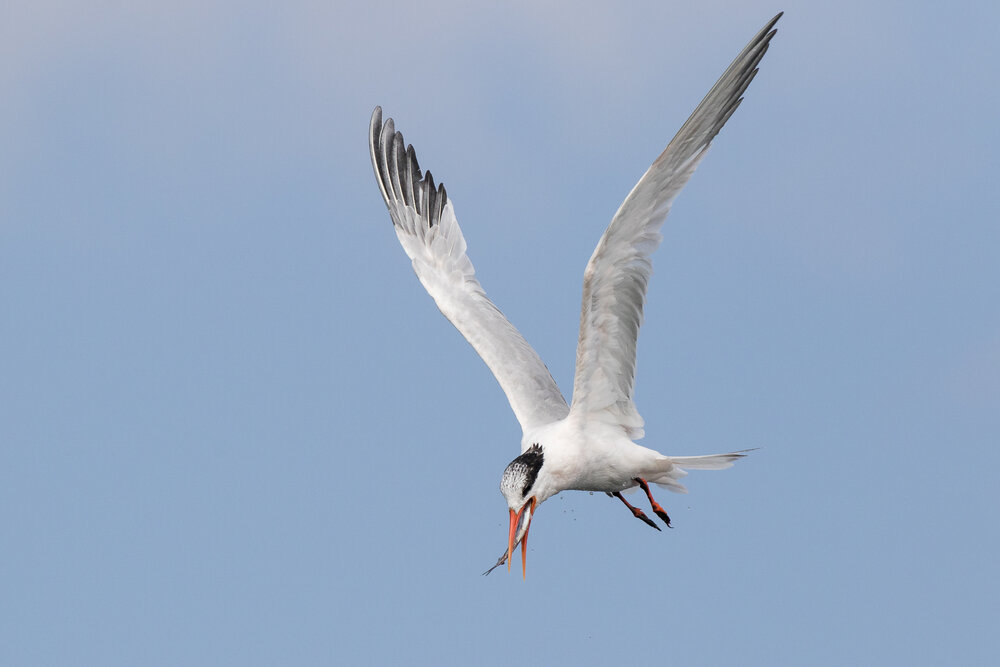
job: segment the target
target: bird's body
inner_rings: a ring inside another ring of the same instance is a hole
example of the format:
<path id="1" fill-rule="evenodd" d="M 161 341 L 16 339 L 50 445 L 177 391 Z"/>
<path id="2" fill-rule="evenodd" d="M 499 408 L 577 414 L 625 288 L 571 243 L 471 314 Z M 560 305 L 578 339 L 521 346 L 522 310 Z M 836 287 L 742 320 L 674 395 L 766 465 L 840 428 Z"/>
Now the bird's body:
<path id="1" fill-rule="evenodd" d="M 652 449 L 639 445 L 623 434 L 620 426 L 602 421 L 571 414 L 564 419 L 541 426 L 526 433 L 522 439 L 522 452 L 537 443 L 543 443 L 546 467 L 551 466 L 551 473 L 536 484 L 534 492 L 539 503 L 564 490 L 595 491 L 609 493 L 620 492 L 637 486 L 636 477 L 682 492 L 686 489 L 676 481 L 686 474 L 681 465 L 689 469 L 719 469 L 728 467 L 743 454 L 738 452 L 726 454 L 695 457 L 668 457 Z"/>
<path id="2" fill-rule="evenodd" d="M 637 518 L 658 529 L 655 523 L 621 496 L 622 491 L 638 486 L 644 490 L 656 514 L 670 526 L 666 512 L 650 495 L 648 481 L 682 493 L 685 469 L 722 469 L 745 455 L 740 451 L 709 456 L 669 457 L 633 442 L 644 436 L 644 424 L 633 401 L 636 343 L 651 268 L 651 255 L 661 241 L 660 229 L 673 201 L 693 173 L 713 139 L 738 106 L 774 33 L 779 14 L 756 35 L 731 65 L 626 198 L 595 249 L 584 273 L 583 300 L 572 401 L 569 405 L 543 362 L 523 337 L 490 300 L 476 278 L 452 204 L 443 186 L 436 187 L 430 173 L 422 175 L 412 146 L 405 145 L 391 118 L 383 124 L 380 107 L 372 115 L 369 137 L 372 163 L 399 240 L 419 279 L 444 315 L 456 326 L 492 370 L 522 427 L 521 452 L 505 469 L 500 485 L 511 512 L 508 549 L 498 562 L 509 561 L 516 543 L 521 543 L 523 559 L 531 516 L 538 505 L 563 490 L 600 491 L 620 498 Z"/>
<path id="3" fill-rule="evenodd" d="M 542 426 L 527 433 L 522 441 L 522 452 L 535 443 L 543 443 L 547 466 L 553 471 L 536 484 L 534 493 L 539 503 L 564 490 L 619 492 L 636 485 L 634 477 L 647 477 L 656 468 L 657 460 L 666 458 L 652 450 L 637 444 L 623 435 L 620 427 L 571 414 L 562 420 Z"/>

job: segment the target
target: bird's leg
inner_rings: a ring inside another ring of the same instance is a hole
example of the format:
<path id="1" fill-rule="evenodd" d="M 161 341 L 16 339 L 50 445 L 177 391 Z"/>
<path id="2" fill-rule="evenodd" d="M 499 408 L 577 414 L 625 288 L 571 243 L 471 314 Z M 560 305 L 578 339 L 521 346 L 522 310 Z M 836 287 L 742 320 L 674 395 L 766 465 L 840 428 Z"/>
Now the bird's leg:
<path id="1" fill-rule="evenodd" d="M 670 518 L 666 512 L 652 496 L 647 482 L 641 478 L 634 478 L 634 481 L 636 481 L 645 493 L 650 502 L 653 511 L 664 521 L 668 528 L 671 527 Z"/>
<path id="2" fill-rule="evenodd" d="M 648 525 L 658 530 L 662 530 L 641 510 L 633 506 L 627 502 L 620 492 L 616 492 L 609 494 L 620 499 L 633 514 L 633 516 L 643 521 Z"/>

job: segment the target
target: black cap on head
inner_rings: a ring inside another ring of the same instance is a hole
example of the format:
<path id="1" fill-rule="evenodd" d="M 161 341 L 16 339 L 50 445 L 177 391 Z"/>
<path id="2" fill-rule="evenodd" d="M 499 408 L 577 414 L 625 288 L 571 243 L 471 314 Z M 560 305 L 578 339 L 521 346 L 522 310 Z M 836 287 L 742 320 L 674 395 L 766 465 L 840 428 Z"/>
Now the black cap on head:
<path id="1" fill-rule="evenodd" d="M 530 446 L 527 450 L 517 457 L 508 465 L 503 474 L 500 487 L 503 494 L 510 500 L 514 497 L 523 501 L 528 495 L 544 462 L 544 454 L 540 445 L 536 443 Z"/>

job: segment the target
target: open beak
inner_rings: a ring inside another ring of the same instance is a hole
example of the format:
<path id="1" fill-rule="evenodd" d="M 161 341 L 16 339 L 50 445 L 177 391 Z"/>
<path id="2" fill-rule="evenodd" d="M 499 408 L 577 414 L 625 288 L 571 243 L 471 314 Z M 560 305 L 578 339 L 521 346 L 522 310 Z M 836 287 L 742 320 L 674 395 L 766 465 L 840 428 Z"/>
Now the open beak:
<path id="1" fill-rule="evenodd" d="M 537 503 L 535 497 L 531 497 L 517 513 L 509 509 L 510 519 L 507 558 L 508 572 L 510 568 L 514 550 L 519 542 L 521 546 L 522 560 L 522 576 L 526 579 L 526 545 L 533 511 Z"/>

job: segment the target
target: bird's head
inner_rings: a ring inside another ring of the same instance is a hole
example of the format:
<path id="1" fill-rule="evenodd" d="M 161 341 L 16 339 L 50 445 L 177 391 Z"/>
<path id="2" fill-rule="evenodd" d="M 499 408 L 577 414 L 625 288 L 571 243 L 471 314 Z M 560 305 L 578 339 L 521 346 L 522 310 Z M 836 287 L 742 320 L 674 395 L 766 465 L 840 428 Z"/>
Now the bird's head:
<path id="1" fill-rule="evenodd" d="M 540 445 L 533 444 L 506 467 L 501 479 L 500 488 L 507 502 L 510 515 L 507 558 L 508 570 L 510 569 L 514 550 L 520 542 L 522 557 L 522 575 L 526 576 L 526 544 L 532 515 L 537 505 L 544 499 L 537 492 L 539 477 L 544 461 L 544 454 Z"/>

